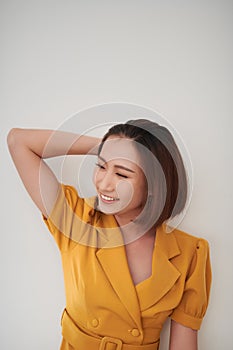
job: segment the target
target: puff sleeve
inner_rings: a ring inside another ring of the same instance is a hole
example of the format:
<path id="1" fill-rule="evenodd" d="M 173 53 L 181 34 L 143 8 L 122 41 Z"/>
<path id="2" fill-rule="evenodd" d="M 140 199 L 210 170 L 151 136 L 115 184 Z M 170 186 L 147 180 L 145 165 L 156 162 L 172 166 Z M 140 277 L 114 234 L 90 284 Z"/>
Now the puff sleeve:
<path id="1" fill-rule="evenodd" d="M 186 279 L 182 298 L 178 306 L 174 310 L 170 318 L 181 324 L 185 326 L 196 330 L 200 329 L 200 327 L 208 305 L 211 283 L 212 274 L 211 273 L 211 267 L 210 260 L 209 245 L 207 241 L 203 239 L 199 239 L 197 243 L 196 247 L 191 263 Z"/>
<path id="2" fill-rule="evenodd" d="M 58 195 L 53 208 L 50 214 L 47 218 L 42 214 L 43 219 L 49 230 L 53 236 L 61 252 L 66 251 L 76 245 L 88 221 L 93 208 L 87 204 L 84 198 L 79 197 L 77 190 L 72 186 L 68 185 L 60 184 Z"/>

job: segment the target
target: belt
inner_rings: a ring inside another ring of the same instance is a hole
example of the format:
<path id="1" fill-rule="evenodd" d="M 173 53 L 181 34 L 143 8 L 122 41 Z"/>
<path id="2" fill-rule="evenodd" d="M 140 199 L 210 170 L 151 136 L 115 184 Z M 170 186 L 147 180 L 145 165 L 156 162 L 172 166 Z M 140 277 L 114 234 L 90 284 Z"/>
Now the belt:
<path id="1" fill-rule="evenodd" d="M 159 341 L 150 344 L 144 345 L 131 345 L 123 343 L 119 338 L 114 338 L 106 336 L 104 337 L 94 337 L 87 334 L 82 331 L 72 319 L 69 315 L 66 309 L 64 309 L 62 316 L 61 322 L 62 326 L 62 334 L 65 340 L 73 347 L 78 350 L 158 350 L 159 346 Z"/>

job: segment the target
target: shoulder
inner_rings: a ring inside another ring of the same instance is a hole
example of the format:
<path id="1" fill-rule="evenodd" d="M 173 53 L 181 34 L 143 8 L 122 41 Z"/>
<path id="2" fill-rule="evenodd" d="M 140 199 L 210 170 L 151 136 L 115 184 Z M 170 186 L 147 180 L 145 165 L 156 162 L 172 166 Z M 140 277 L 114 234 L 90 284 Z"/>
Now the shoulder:
<path id="1" fill-rule="evenodd" d="M 198 251 L 204 253 L 208 252 L 209 248 L 209 242 L 204 238 L 200 236 L 194 235 L 180 229 L 175 228 L 172 232 L 172 234 L 175 238 L 178 246 L 180 250 L 181 254 L 186 255 L 192 256 Z"/>
<path id="2" fill-rule="evenodd" d="M 172 231 L 176 238 L 178 242 L 190 246 L 195 246 L 199 244 L 208 245 L 208 241 L 204 238 L 203 237 L 198 235 L 194 235 L 182 230 L 178 229 L 175 229 Z"/>
<path id="3" fill-rule="evenodd" d="M 72 185 L 63 184 L 63 182 L 60 187 L 62 194 L 65 198 L 70 206 L 74 207 L 78 205 L 77 204 L 82 207 L 87 209 L 90 213 L 90 215 L 94 215 L 95 211 L 96 203 L 96 196 L 88 197 L 82 197 L 79 193 L 77 189 L 77 188 Z"/>
<path id="4" fill-rule="evenodd" d="M 199 245 L 208 247 L 209 244 L 207 240 L 201 236 L 195 234 L 195 235 L 177 228 L 175 228 L 172 232 L 172 233 L 175 237 L 178 243 L 182 246 L 193 248 L 195 248 L 199 246 Z"/>
<path id="5" fill-rule="evenodd" d="M 159 249 L 160 249 L 170 258 L 180 255 L 187 255 L 192 256 L 194 252 L 198 250 L 203 251 L 208 250 L 209 245 L 207 240 L 200 236 L 191 234 L 178 228 L 167 226 L 165 223 L 157 228 L 156 235 L 156 243 Z"/>
<path id="6" fill-rule="evenodd" d="M 156 241 L 157 251 L 161 251 L 163 255 L 167 257 L 169 261 L 177 265 L 178 269 L 185 270 L 187 266 L 190 266 L 191 262 L 195 260 L 197 256 L 202 257 L 206 257 L 208 253 L 208 242 L 204 238 L 196 236 L 177 228 L 172 228 L 167 226 L 164 224 L 158 228 L 156 232 Z"/>

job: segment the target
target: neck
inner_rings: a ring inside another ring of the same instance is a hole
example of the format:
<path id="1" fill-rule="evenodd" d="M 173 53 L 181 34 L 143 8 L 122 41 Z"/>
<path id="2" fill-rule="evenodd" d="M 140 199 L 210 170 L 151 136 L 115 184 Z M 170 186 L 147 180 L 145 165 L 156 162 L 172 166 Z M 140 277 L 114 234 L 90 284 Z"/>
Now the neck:
<path id="1" fill-rule="evenodd" d="M 120 217 L 122 216 L 115 215 L 115 218 L 120 228 L 125 244 L 128 244 L 137 240 L 142 239 L 146 239 L 150 237 L 154 237 L 156 232 L 156 226 L 154 225 L 150 227 L 145 228 L 143 224 L 139 224 L 134 222 L 133 220 L 129 221 L 130 220 Z"/>

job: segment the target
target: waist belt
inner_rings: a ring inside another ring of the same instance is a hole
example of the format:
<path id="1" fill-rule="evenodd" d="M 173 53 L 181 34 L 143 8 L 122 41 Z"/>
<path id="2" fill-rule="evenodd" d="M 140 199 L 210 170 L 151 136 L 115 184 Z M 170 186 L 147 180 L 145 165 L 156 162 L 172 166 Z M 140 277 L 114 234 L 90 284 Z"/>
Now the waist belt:
<path id="1" fill-rule="evenodd" d="M 66 309 L 64 309 L 61 322 L 62 324 L 62 334 L 65 340 L 73 347 L 78 350 L 158 350 L 159 346 L 159 341 L 151 344 L 145 345 L 131 345 L 123 343 L 121 339 L 109 337 L 94 337 L 89 335 L 85 333 L 77 326 L 69 315 Z"/>

